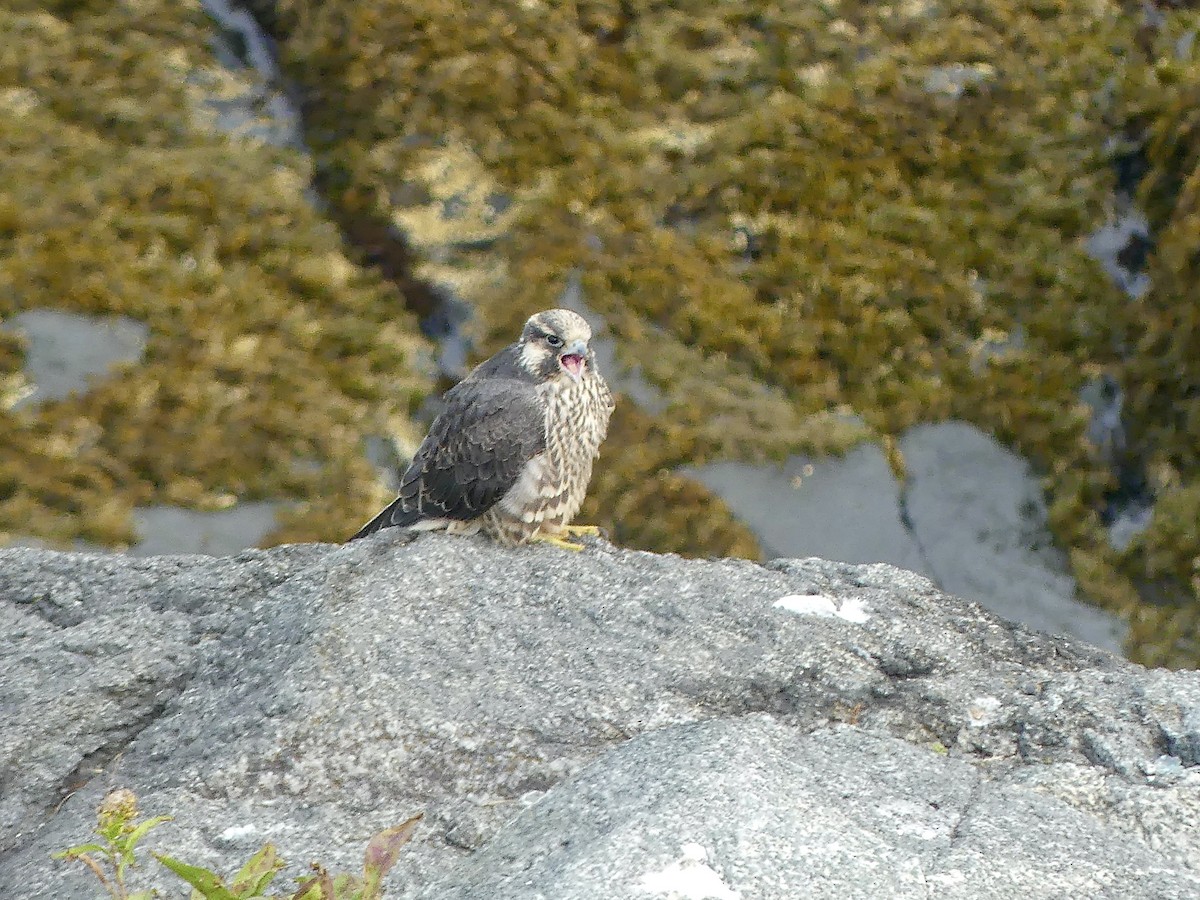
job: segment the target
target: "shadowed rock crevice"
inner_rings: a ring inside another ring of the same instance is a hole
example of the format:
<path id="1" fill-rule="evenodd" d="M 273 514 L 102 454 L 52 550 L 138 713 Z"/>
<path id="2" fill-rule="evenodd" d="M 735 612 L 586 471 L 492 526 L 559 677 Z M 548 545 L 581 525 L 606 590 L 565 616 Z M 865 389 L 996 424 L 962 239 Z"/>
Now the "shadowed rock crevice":
<path id="1" fill-rule="evenodd" d="M 57 790 L 58 801 L 43 811 L 43 818 L 47 819 L 75 792 L 109 769 L 114 760 L 120 757 L 139 735 L 143 731 L 167 712 L 173 699 L 186 687 L 186 683 L 181 679 L 164 687 L 161 693 L 168 694 L 160 702 L 137 714 L 130 723 L 113 734 L 103 743 L 85 755 L 73 771 L 61 780 Z M 4 854 L 0 854 L 0 863 L 4 862 Z"/>
<path id="2" fill-rule="evenodd" d="M 447 330 L 456 317 L 446 309 L 455 302 L 445 291 L 416 273 L 420 257 L 403 231 L 394 223 L 385 207 L 371 202 L 355 190 L 354 175 L 343 170 L 325 154 L 318 153 L 314 159 L 315 166 L 311 187 L 347 243 L 359 254 L 361 263 L 372 268 L 399 289 L 399 296 L 405 308 L 417 316 L 427 337 L 441 339 L 453 337 Z M 244 53 L 243 63 L 254 67 L 265 80 L 297 101 L 296 141 L 300 144 L 321 146 L 328 130 L 322 123 L 330 111 L 308 91 L 292 82 L 279 66 L 277 43 L 290 37 L 286 17 L 277 15 L 273 4 L 253 1 L 242 4 L 207 4 L 207 11 L 229 32 L 228 11 L 238 11 L 239 38 L 252 46 L 253 52 Z M 310 131 L 318 132 L 318 141 L 310 141 Z"/>
<path id="3" fill-rule="evenodd" d="M 915 525 L 909 507 L 912 484 L 910 480 L 906 478 L 901 484 L 898 496 L 898 505 L 899 519 L 902 525 L 911 536 L 921 562 L 921 571 L 925 572 L 934 582 L 940 584 L 941 580 L 938 574 L 937 569 L 922 542 L 921 535 Z"/>

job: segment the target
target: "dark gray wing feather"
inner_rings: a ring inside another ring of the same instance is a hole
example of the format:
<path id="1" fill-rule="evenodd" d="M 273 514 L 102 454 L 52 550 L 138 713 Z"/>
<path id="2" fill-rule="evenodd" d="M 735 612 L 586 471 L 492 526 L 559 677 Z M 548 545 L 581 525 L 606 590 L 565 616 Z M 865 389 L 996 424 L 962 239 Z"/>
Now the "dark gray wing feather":
<path id="1" fill-rule="evenodd" d="M 493 377 L 466 379 L 445 394 L 446 405 L 434 422 L 402 479 L 398 498 L 350 539 L 363 537 L 385 527 L 412 525 L 425 518 L 473 519 L 487 511 L 515 484 L 527 462 L 545 449 L 544 405 L 533 384 L 524 378 Z"/>

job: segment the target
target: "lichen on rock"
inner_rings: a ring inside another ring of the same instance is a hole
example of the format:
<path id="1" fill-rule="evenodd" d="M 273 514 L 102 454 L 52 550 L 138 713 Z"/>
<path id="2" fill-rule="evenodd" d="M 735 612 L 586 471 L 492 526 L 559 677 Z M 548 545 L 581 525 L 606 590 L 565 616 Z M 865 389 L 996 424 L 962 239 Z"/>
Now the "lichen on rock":
<path id="1" fill-rule="evenodd" d="M 1134 139 L 1132 154 L 1146 169 L 1137 195 L 1149 221 L 1151 246 L 1146 262 L 1151 288 L 1128 305 L 1129 324 L 1123 336 L 1128 351 L 1118 373 L 1127 395 L 1131 453 L 1143 467 L 1157 502 L 1147 530 L 1133 541 L 1123 558 L 1123 568 L 1138 584 L 1146 600 L 1133 616 L 1133 639 L 1147 664 L 1200 666 L 1200 458 L 1200 136 L 1200 124 L 1195 113 L 1200 103 L 1200 12 L 1174 11 L 1164 15 L 1143 43 L 1145 66 L 1128 70 L 1122 89 L 1128 129 Z"/>
<path id="2" fill-rule="evenodd" d="M 40 307 L 129 316 L 150 326 L 146 361 L 94 385 L 90 391 L 26 412 L 0 408 L 1 533 L 61 541 L 78 538 L 113 547 L 133 541 L 131 509 L 156 502 L 219 510 L 241 500 L 272 499 L 295 501 L 276 539 L 326 539 L 350 532 L 381 492 L 362 454 L 363 434 L 372 429 L 413 440 L 412 410 L 430 387 L 425 345 L 395 286 L 349 259 L 337 230 L 306 198 L 310 163 L 296 153 L 220 134 L 206 113 L 203 89 L 218 66 L 206 48 L 213 28 L 198 3 L 145 2 L 95 5 L 16 3 L 0 12 L 0 222 L 0 318 Z M 5 335 L 1 361 L 7 387 L 16 379 L 14 339 Z"/>
<path id="3" fill-rule="evenodd" d="M 1200 474 L 1197 266 L 1197 13 L 1101 0 L 873 3 L 766 0 L 740 4 L 515 1 L 449 6 L 436 0 L 251 0 L 301 98 L 315 181 L 335 222 L 408 293 L 414 272 L 470 302 L 481 356 L 512 339 L 526 315 L 557 301 L 572 278 L 617 341 L 618 362 L 637 371 L 663 402 L 654 410 L 621 403 L 585 514 L 631 545 L 690 553 L 758 553 L 752 536 L 709 491 L 677 475 L 683 464 L 843 451 L 869 436 L 887 445 L 912 424 L 957 417 L 982 427 L 1029 459 L 1045 479 L 1050 523 L 1089 599 L 1135 620 L 1133 655 L 1152 662 L 1196 664 L 1200 651 L 1179 638 L 1200 608 L 1188 565 L 1200 555 L 1200 537 L 1186 519 Z M 396 289 L 345 255 L 331 224 L 303 202 L 307 163 L 278 149 L 227 145 L 204 130 L 189 73 L 210 65 L 196 8 L 147 3 L 113 6 L 11 4 L 4 25 L 21 38 L 0 49 L 0 120 L 12 187 L 0 197 L 3 287 L 21 284 L 20 301 L 126 314 L 152 321 L 149 366 L 51 412 L 29 445 L 69 447 L 75 495 L 97 503 L 118 483 L 135 485 L 91 538 L 122 540 L 129 504 L 154 499 L 212 507 L 235 497 L 294 497 L 305 501 L 279 537 L 338 537 L 380 491 L 358 449 L 364 432 L 405 432 L 416 397 L 430 386 L 414 361 L 423 350 Z M 1100 514 L 1115 485 L 1111 459 L 1091 441 L 1081 387 L 1103 376 L 1123 386 L 1131 453 L 1144 465 L 1161 504 L 1147 534 L 1122 553 L 1109 545 Z M 1140 197 L 1152 232 L 1148 293 L 1131 301 L 1087 253 L 1087 236 L 1110 216 L 1122 154 L 1146 160 Z M 10 523 L 59 506 L 45 472 L 0 509 Z M 1144 603 L 1145 584 L 1166 571 L 1183 587 L 1165 607 Z M 184 443 L 138 453 L 129 445 L 150 431 L 186 434 Z M 73 537 L 70 517 L 49 518 L 48 536 Z M 50 202 L 31 203 L 31 190 L 54 181 Z M 408 244 L 381 252 L 399 228 Z"/>
<path id="4" fill-rule="evenodd" d="M 863 434 L 821 439 L 819 427 L 770 434 L 773 397 L 783 397 L 795 420 L 851 409 L 885 441 L 914 423 L 956 417 L 981 425 L 1026 456 L 1045 474 L 1051 522 L 1088 597 L 1118 613 L 1140 608 L 1133 576 L 1145 566 L 1123 559 L 1107 542 L 1099 516 L 1114 475 L 1089 435 L 1079 388 L 1103 372 L 1127 381 L 1136 408 L 1165 402 L 1176 411 L 1172 434 L 1195 447 L 1198 430 L 1168 382 L 1194 365 L 1191 315 L 1195 278 L 1154 288 L 1156 319 L 1136 344 L 1146 376 L 1135 389 L 1128 339 L 1144 318 L 1085 252 L 1085 238 L 1104 218 L 1114 191 L 1113 132 L 1139 134 L 1153 102 L 1182 116 L 1189 108 L 1182 85 L 1194 77 L 1193 12 L 1166 10 L 1157 36 L 1128 4 L 1087 0 L 1055 5 L 1027 0 L 981 3 L 759 2 L 739 5 L 511 2 L 448 9 L 438 2 L 258 0 L 253 4 L 279 40 L 285 68 L 304 90 L 319 167 L 328 172 L 332 203 L 359 214 L 416 223 L 408 208 L 446 197 L 421 161 L 446 152 L 465 153 L 506 207 L 506 228 L 478 242 L 444 231 L 414 234 L 437 271 L 478 309 L 481 349 L 495 349 L 530 312 L 561 294 L 571 272 L 580 272 L 586 300 L 619 337 L 620 353 L 666 397 L 669 413 L 646 415 L 622 406 L 614 425 L 641 443 L 611 446 L 590 506 L 632 543 L 660 549 L 714 550 L 690 544 L 698 518 L 727 516 L 708 494 L 668 510 L 658 489 L 646 489 L 647 464 L 846 448 Z M 775 391 L 742 397 L 721 410 L 726 442 L 705 438 L 709 401 L 742 378 Z M 1157 172 L 1196 157 L 1170 149 L 1180 129 L 1158 116 L 1149 156 Z M 1194 247 L 1195 228 L 1173 227 L 1179 261 Z M 1156 193 L 1172 198 L 1191 174 L 1188 168 Z M 1148 414 L 1133 413 L 1148 441 L 1158 446 Z M 715 375 L 705 395 L 688 373 Z"/>

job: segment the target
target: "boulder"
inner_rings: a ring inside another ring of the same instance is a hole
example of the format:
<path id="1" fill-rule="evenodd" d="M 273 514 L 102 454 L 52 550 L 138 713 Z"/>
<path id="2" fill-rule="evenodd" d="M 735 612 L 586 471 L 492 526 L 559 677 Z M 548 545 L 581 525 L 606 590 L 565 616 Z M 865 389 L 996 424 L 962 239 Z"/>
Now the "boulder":
<path id="1" fill-rule="evenodd" d="M 925 571 L 944 591 L 976 600 L 1002 616 L 1051 633 L 1068 633 L 1104 648 L 1120 652 L 1128 628 L 1118 616 L 1078 599 L 1078 589 L 1066 555 L 1054 544 L 1040 480 L 1027 461 L 972 424 L 952 421 L 913 427 L 905 432 L 899 444 L 908 472 L 902 499 L 906 521 L 920 549 Z"/>
<path id="2" fill-rule="evenodd" d="M 85 840 L 102 796 L 117 785 L 136 791 L 145 815 L 175 815 L 147 839 L 148 847 L 230 874 L 268 839 L 299 875 L 315 859 L 335 870 L 357 868 L 369 836 L 420 811 L 426 817 L 387 883 L 392 898 L 777 898 L 794 896 L 1195 897 L 1200 890 L 1200 674 L 1146 670 L 1076 640 L 1041 635 L 942 593 L 920 576 L 884 565 L 857 566 L 816 560 L 702 561 L 621 550 L 594 539 L 581 554 L 548 547 L 498 548 L 483 540 L 386 532 L 346 546 L 298 545 L 225 558 L 86 555 L 23 549 L 0 551 L 0 718 L 0 896 L 90 900 L 99 892 L 82 866 L 50 861 L 50 852 Z M 151 861 L 139 877 L 176 897 L 180 883 Z"/>
<path id="3" fill-rule="evenodd" d="M 886 562 L 927 575 L 943 590 L 978 602 L 1002 616 L 1051 633 L 1066 633 L 1119 653 L 1128 628 L 1119 617 L 1081 600 L 1066 557 L 1054 544 L 1039 480 L 1027 462 L 982 430 L 966 422 L 952 421 L 907 428 L 898 444 L 908 473 L 903 483 L 896 478 L 881 447 L 864 443 L 841 457 L 791 456 L 781 464 L 725 461 L 700 466 L 690 473 L 721 498 L 750 528 L 768 556 L 818 556 L 849 562 Z"/>

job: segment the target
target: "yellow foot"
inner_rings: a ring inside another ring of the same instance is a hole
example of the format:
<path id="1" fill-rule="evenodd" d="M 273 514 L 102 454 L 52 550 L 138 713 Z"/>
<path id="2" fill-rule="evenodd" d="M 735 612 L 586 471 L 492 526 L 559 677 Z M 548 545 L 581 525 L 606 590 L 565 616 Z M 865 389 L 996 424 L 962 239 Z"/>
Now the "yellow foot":
<path id="1" fill-rule="evenodd" d="M 580 551 L 584 550 L 584 545 L 570 541 L 560 537 L 550 534 L 538 533 L 528 539 L 531 542 L 544 543 L 553 545 L 565 550 Z"/>
<path id="2" fill-rule="evenodd" d="M 585 535 L 598 536 L 602 533 L 600 528 L 595 525 L 567 525 L 559 527 L 559 532 L 574 535 Z"/>

